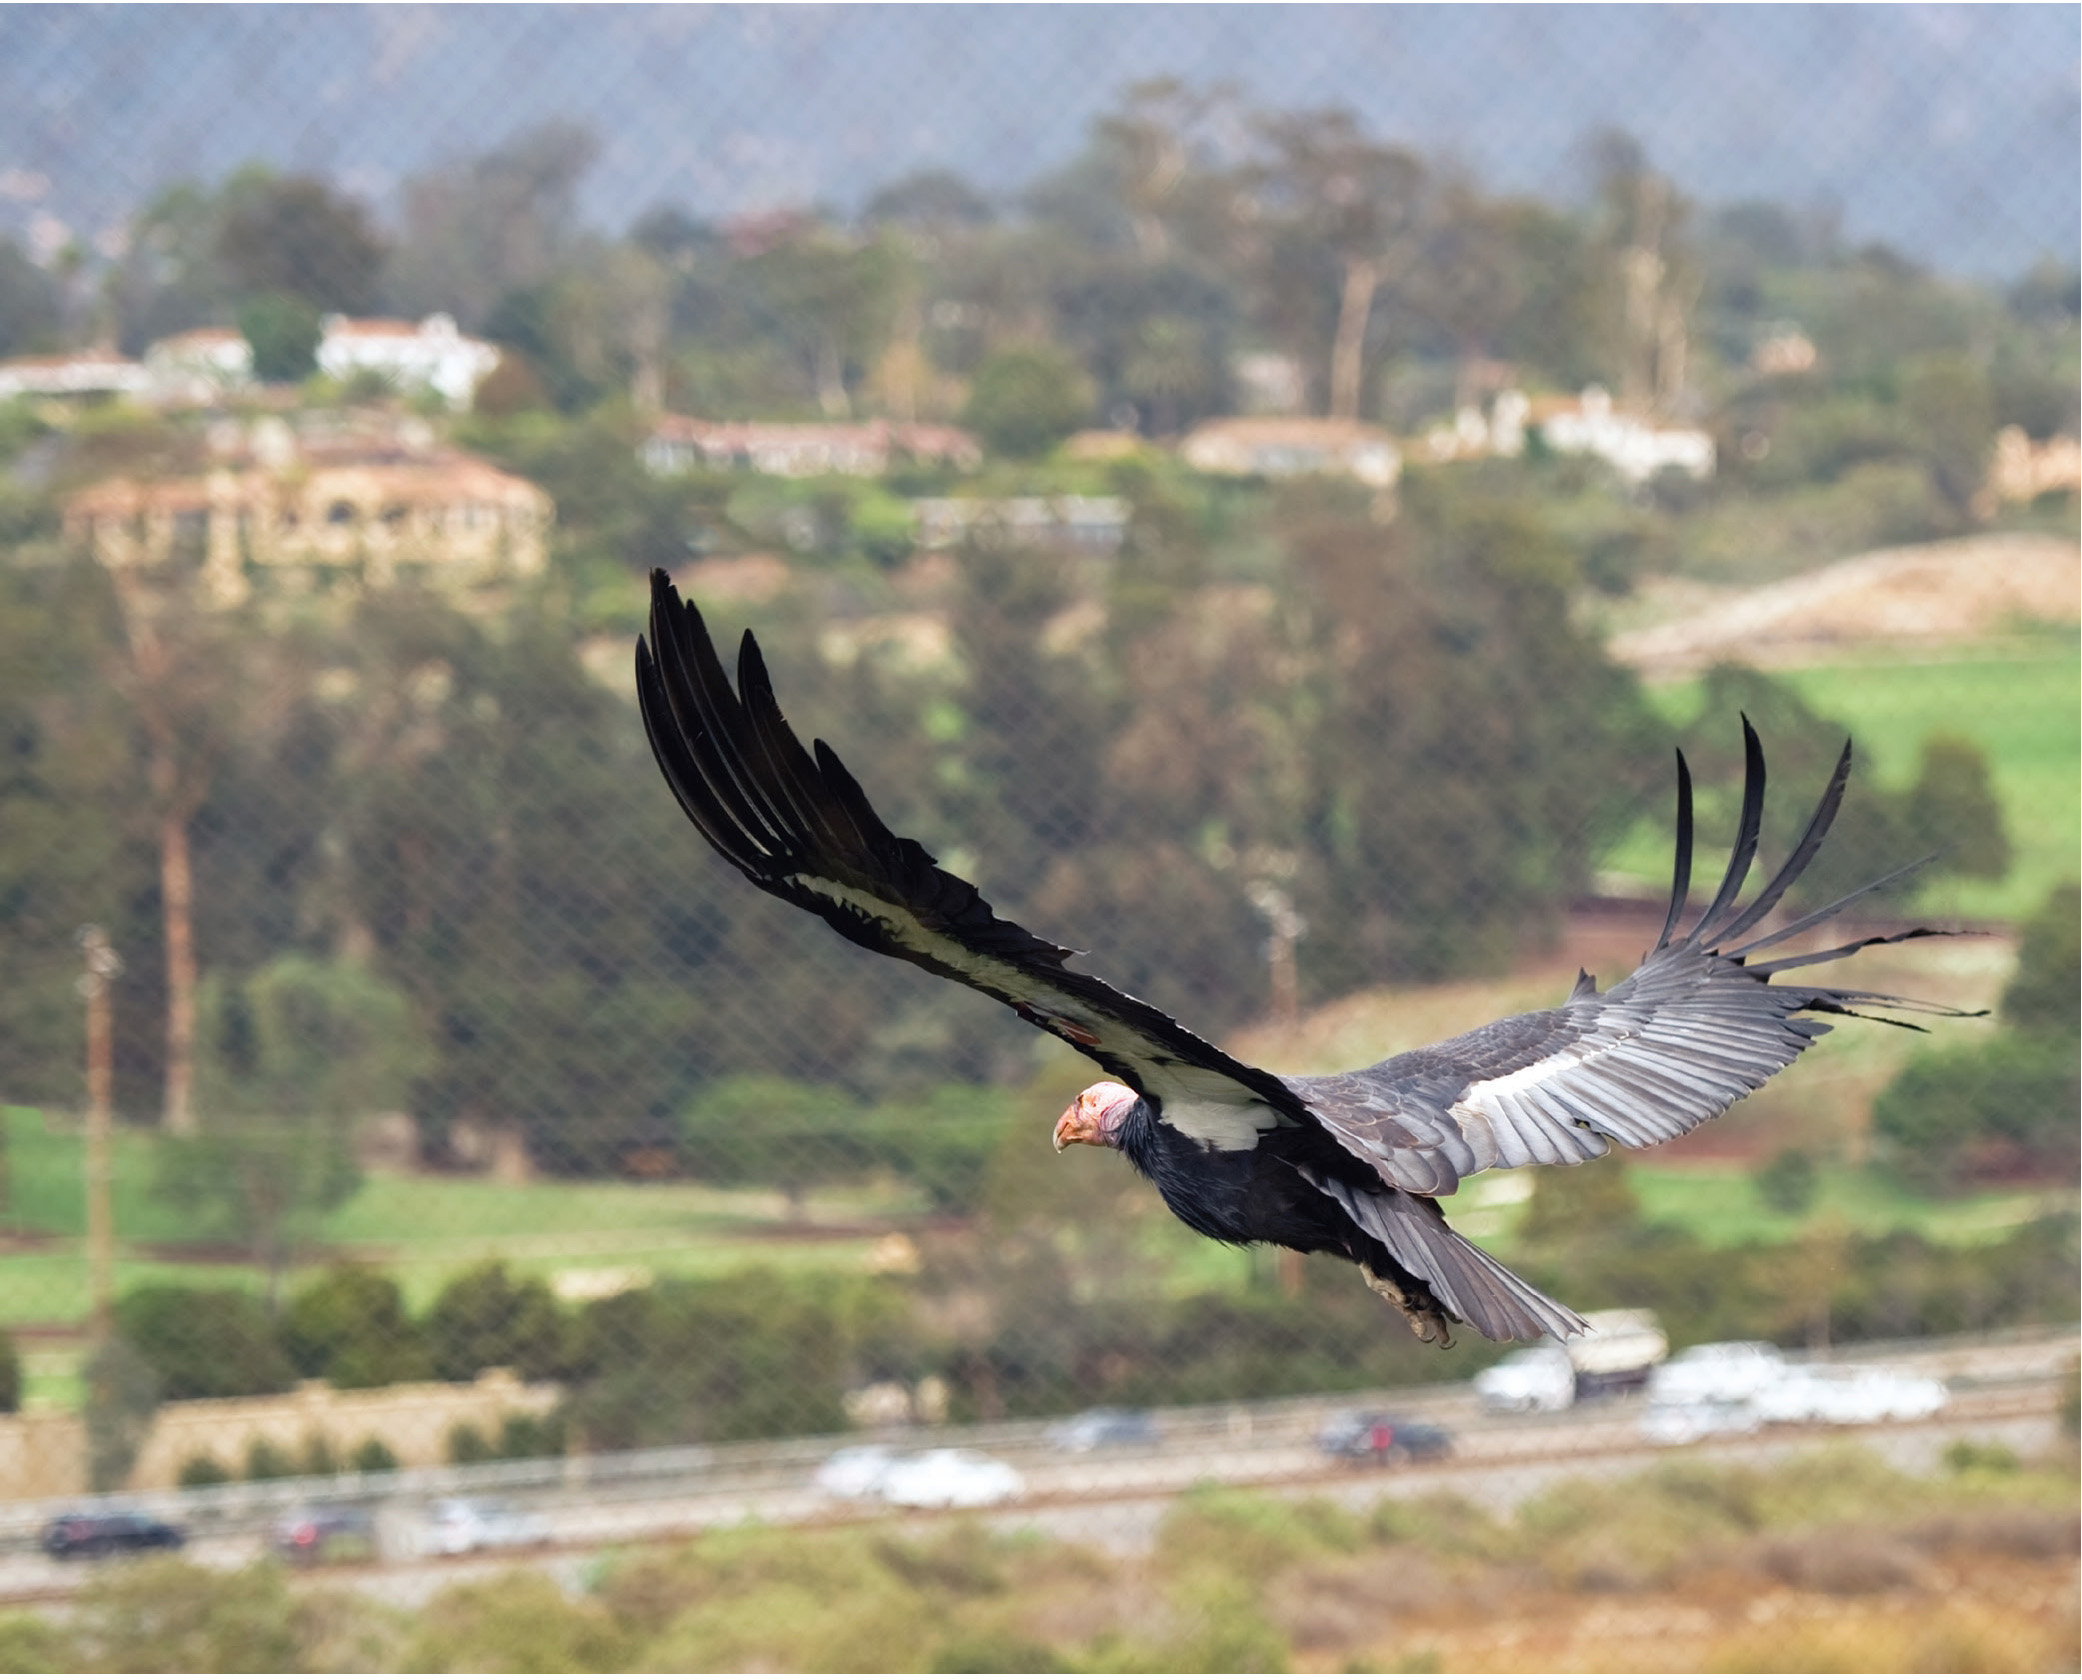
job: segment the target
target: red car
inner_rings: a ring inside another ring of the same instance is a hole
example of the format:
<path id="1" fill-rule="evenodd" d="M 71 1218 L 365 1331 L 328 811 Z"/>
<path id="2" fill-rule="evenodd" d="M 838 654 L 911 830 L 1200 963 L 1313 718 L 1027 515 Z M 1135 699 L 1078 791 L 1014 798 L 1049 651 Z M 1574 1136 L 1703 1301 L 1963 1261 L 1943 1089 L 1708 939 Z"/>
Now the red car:
<path id="1" fill-rule="evenodd" d="M 1419 1460 L 1446 1457 L 1453 1451 L 1451 1435 L 1436 1425 L 1374 1412 L 1357 1412 L 1338 1415 L 1319 1433 L 1318 1444 L 1322 1451 L 1336 1456 L 1374 1459 L 1378 1462 Z"/>

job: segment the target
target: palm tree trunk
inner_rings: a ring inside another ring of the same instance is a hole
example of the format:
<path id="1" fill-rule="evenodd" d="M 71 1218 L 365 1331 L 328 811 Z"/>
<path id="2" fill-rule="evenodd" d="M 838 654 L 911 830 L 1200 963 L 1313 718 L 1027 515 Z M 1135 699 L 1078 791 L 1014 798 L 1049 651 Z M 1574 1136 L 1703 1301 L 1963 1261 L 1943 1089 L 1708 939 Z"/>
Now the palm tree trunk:
<path id="1" fill-rule="evenodd" d="M 1330 414 L 1332 418 L 1357 419 L 1359 410 L 1364 342 L 1371 306 L 1379 281 L 1379 265 L 1368 259 L 1346 259 L 1338 322 L 1333 347 L 1330 384 Z"/>
<path id="2" fill-rule="evenodd" d="M 816 357 L 816 377 L 820 407 L 828 418 L 838 421 L 849 417 L 851 411 L 843 374 L 843 360 L 837 343 L 827 335 L 820 339 Z"/>
<path id="3" fill-rule="evenodd" d="M 193 936 L 193 889 L 187 812 L 177 809 L 164 814 L 159 826 L 162 906 L 166 955 L 167 1009 L 163 1127 L 170 1136 L 190 1136 L 196 1131 L 193 1096 L 197 972 Z"/>

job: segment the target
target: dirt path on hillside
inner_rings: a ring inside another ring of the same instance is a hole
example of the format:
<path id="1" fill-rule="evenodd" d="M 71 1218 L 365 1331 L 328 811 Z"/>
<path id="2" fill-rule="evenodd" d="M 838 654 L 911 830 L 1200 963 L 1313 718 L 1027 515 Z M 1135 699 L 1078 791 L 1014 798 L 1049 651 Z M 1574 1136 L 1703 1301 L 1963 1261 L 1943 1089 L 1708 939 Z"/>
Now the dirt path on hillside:
<path id="1" fill-rule="evenodd" d="M 1769 669 L 1825 662 L 1850 649 L 1931 654 L 1953 645 L 2001 637 L 2030 624 L 2075 624 L 2082 618 L 2082 549 L 2073 542 L 2045 535 L 2007 533 L 1870 553 L 1755 590 L 1711 591 L 1675 580 L 1665 587 L 1673 615 L 1669 621 L 1612 637 L 1612 657 L 1654 678 L 1684 675 L 1726 658 Z"/>

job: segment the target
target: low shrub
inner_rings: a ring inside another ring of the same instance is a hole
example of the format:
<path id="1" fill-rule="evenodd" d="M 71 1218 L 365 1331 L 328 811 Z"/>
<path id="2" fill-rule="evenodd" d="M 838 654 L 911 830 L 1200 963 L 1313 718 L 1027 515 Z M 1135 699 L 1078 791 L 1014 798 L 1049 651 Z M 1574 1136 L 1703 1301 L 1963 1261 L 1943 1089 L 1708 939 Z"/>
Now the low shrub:
<path id="1" fill-rule="evenodd" d="M 209 1290 L 176 1285 L 149 1285 L 131 1290 L 116 1303 L 115 1318 L 119 1335 L 156 1372 L 162 1401 L 232 1397 L 284 1392 L 293 1385 L 297 1374 L 279 1343 L 260 1299 L 240 1290 Z"/>
<path id="2" fill-rule="evenodd" d="M 350 1469 L 367 1474 L 383 1473 L 399 1469 L 400 1462 L 393 1450 L 381 1439 L 373 1436 L 366 1439 L 355 1448 L 348 1461 Z"/>
<path id="3" fill-rule="evenodd" d="M 300 1474 L 300 1466 L 288 1452 L 266 1437 L 256 1437 L 249 1442 L 245 1458 L 244 1476 L 248 1481 L 288 1479 Z"/>
<path id="4" fill-rule="evenodd" d="M 213 1456 L 205 1453 L 192 1456 L 183 1462 L 177 1474 L 177 1484 L 183 1488 L 198 1488 L 225 1484 L 232 1480 L 232 1473 Z"/>
<path id="5" fill-rule="evenodd" d="M 596 1672 L 625 1667 L 630 1655 L 626 1638 L 598 1602 L 572 1602 L 554 1582 L 540 1573 L 516 1570 L 491 1578 L 466 1582 L 446 1588 L 423 1609 L 401 1667 L 405 1672 Z"/>
<path id="6" fill-rule="evenodd" d="M 510 1367 L 528 1382 L 552 1379 L 563 1373 L 566 1362 L 566 1319 L 553 1294 L 541 1279 L 511 1277 L 502 1261 L 489 1261 L 454 1277 L 437 1296 L 424 1322 L 424 1336 L 431 1349 L 433 1370 L 442 1380 L 468 1382 L 490 1367 Z"/>

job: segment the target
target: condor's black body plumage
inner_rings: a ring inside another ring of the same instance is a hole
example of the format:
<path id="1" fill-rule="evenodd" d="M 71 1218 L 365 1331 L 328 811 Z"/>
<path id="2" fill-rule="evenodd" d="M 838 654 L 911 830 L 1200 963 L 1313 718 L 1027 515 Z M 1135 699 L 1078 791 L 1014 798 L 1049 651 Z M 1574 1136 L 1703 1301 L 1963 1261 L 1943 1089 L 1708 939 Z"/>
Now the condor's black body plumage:
<path id="1" fill-rule="evenodd" d="M 1328 1253 L 1367 1267 L 1376 1278 L 1391 1280 L 1419 1310 L 1439 1308 L 1425 1280 L 1406 1269 L 1385 1244 L 1370 1234 L 1309 1179 L 1352 1177 L 1350 1158 L 1320 1132 L 1297 1127 L 1273 1129 L 1256 1148 L 1245 1151 L 1211 1151 L 1157 1119 L 1146 1103 L 1137 1106 L 1118 1136 L 1117 1147 L 1139 1173 L 1151 1181 L 1172 1213 L 1198 1234 L 1233 1246 L 1268 1244 L 1305 1254 Z M 1409 1198 L 1441 1219 L 1435 1200 Z"/>
<path id="2" fill-rule="evenodd" d="M 1813 952 L 1754 960 L 1834 916 L 1864 892 L 1758 934 L 1819 849 L 1843 797 L 1851 762 L 1848 742 L 1800 842 L 1753 901 L 1739 903 L 1760 838 L 1766 775 L 1760 743 L 1745 719 L 1745 790 L 1730 864 L 1710 904 L 1687 929 L 1693 820 L 1690 773 L 1678 755 L 1677 857 L 1662 934 L 1637 970 L 1606 993 L 1586 974 L 1566 1001 L 1341 1075 L 1288 1079 L 1235 1060 L 1150 1005 L 1068 965 L 1073 953 L 997 916 L 973 885 L 941 869 L 919 842 L 892 834 L 829 746 L 802 747 L 779 711 L 756 640 L 745 634 L 733 687 L 697 610 L 654 573 L 650 635 L 636 646 L 636 684 L 648 737 L 666 781 L 703 838 L 756 886 L 819 916 L 850 941 L 976 988 L 1087 1055 L 1112 1079 L 1088 1090 L 1058 1124 L 1058 1138 L 1118 1147 L 1189 1227 L 1220 1242 L 1272 1244 L 1349 1258 L 1426 1335 L 1458 1320 L 1495 1339 L 1572 1333 L 1582 1322 L 1447 1227 L 1438 1201 L 1471 1174 L 1494 1168 L 1572 1162 L 1672 1139 L 1713 1117 L 1787 1065 L 1830 1025 L 1867 1007 L 1958 1013 L 1876 994 L 1780 979 L 1871 945 L 1930 935 L 1922 927 Z"/>

